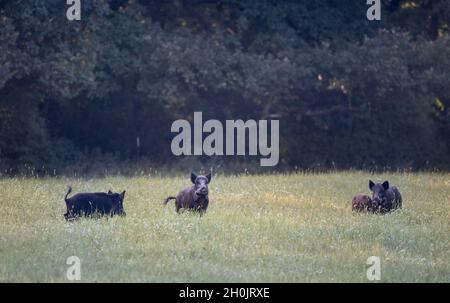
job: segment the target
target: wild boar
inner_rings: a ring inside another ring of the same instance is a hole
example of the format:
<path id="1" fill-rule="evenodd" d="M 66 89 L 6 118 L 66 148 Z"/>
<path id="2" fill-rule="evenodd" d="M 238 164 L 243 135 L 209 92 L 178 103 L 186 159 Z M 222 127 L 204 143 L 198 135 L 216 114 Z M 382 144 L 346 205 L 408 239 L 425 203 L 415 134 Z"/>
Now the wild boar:
<path id="1" fill-rule="evenodd" d="M 208 193 L 209 195 L 208 186 L 211 180 L 211 174 L 204 176 L 198 176 L 191 172 L 191 180 L 193 184 L 192 186 L 180 191 L 177 197 L 169 197 L 162 203 L 165 205 L 171 200 L 175 200 L 176 212 L 179 213 L 183 209 L 199 212 L 201 216 L 206 212 L 209 202 Z"/>
<path id="2" fill-rule="evenodd" d="M 368 195 L 362 194 L 358 194 L 354 196 L 352 200 L 352 210 L 356 212 L 363 212 L 371 210 L 372 206 L 372 200 Z"/>
<path id="3" fill-rule="evenodd" d="M 372 200 L 379 205 L 379 209 L 380 213 L 386 213 L 396 209 L 402 208 L 402 197 L 399 190 L 394 186 L 390 186 L 388 180 L 381 184 L 379 183 L 376 184 L 369 179 L 369 187 L 373 194 L 372 196 Z"/>
<path id="4" fill-rule="evenodd" d="M 106 215 L 112 216 L 117 215 L 122 216 L 126 216 L 126 212 L 124 210 L 123 203 L 125 195 L 125 190 L 121 193 L 113 193 L 110 191 L 107 193 L 98 192 L 94 193 L 79 193 L 68 199 L 69 194 L 73 191 L 69 185 L 68 191 L 65 197 L 65 200 L 67 211 L 64 217 L 68 220 L 83 216 L 92 216 L 96 214 L 101 216 Z"/>

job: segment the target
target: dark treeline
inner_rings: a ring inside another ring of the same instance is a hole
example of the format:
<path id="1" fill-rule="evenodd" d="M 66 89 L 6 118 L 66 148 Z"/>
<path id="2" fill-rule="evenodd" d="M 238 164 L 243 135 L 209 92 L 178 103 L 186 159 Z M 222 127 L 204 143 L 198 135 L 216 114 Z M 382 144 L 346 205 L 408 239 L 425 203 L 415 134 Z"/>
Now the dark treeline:
<path id="1" fill-rule="evenodd" d="M 258 159 L 200 158 L 180 160 L 171 155 L 170 144 L 174 135 L 170 131 L 171 122 L 180 118 L 192 120 L 194 111 L 202 111 L 205 119 L 266 119 L 274 117 L 280 120 L 280 163 L 277 169 L 350 168 L 450 169 L 450 52 L 450 0 L 382 0 L 382 22 L 368 22 L 366 0 L 264 1 L 209 0 L 133 1 L 82 1 L 82 21 L 69 22 L 66 18 L 67 5 L 61 0 L 0 1 L 0 170 L 16 173 L 32 168 L 41 171 L 68 173 L 75 167 L 82 174 L 99 167 L 112 169 L 121 163 L 134 163 L 135 167 L 188 166 L 196 168 L 192 161 L 229 167 L 258 165 Z M 135 138 L 141 140 L 139 149 Z"/>

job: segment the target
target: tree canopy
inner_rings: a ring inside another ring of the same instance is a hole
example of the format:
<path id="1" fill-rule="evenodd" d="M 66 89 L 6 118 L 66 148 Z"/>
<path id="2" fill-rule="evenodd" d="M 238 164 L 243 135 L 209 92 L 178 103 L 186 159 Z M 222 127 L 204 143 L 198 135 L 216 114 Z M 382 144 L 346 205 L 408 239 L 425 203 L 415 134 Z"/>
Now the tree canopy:
<path id="1" fill-rule="evenodd" d="M 0 1 L 0 168 L 18 170 L 22 167 L 56 169 L 87 162 L 95 156 L 113 155 L 114 161 L 125 161 L 139 157 L 157 165 L 171 163 L 175 157 L 170 154 L 170 125 L 175 118 L 192 119 L 194 111 L 201 111 L 208 119 L 261 119 L 272 117 L 280 118 L 281 142 L 281 168 L 360 168 L 383 167 L 422 169 L 427 168 L 448 169 L 450 164 L 450 42 L 449 34 L 450 2 L 446 0 L 382 0 L 382 21 L 372 23 L 366 19 L 367 1 L 318 0 L 314 1 L 278 1 L 196 0 L 148 1 L 116 0 L 82 1 L 82 21 L 68 21 L 65 14 L 67 7 L 64 1 Z M 240 161 L 245 163 L 246 159 L 220 159 L 225 162 Z M 141 143 L 138 151 L 135 143 L 138 136 Z"/>

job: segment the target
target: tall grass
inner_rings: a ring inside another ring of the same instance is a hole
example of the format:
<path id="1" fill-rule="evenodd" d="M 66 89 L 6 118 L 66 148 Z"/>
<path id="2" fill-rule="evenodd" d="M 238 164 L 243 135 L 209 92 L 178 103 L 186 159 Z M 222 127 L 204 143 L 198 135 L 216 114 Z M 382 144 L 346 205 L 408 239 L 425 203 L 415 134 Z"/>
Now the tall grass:
<path id="1" fill-rule="evenodd" d="M 87 180 L 59 178 L 37 179 L 0 179 L 0 281 L 29 282 L 66 282 L 67 258 L 74 255 L 81 259 L 82 282 L 366 282 L 367 257 L 379 256 L 381 260 L 381 282 L 450 282 L 450 174 L 414 173 L 375 175 L 359 172 L 340 172 L 342 173 L 247 176 L 216 176 L 210 185 L 210 207 L 204 217 L 188 213 L 176 215 L 173 203 L 163 207 L 160 203 L 166 196 L 175 194 L 183 187 L 189 185 L 189 178 L 139 177 L 113 177 Z M 76 191 L 120 191 L 126 189 L 125 208 L 128 217 L 107 219 L 82 219 L 68 224 L 64 219 L 65 206 L 63 199 L 69 183 Z M 380 181 L 388 180 L 399 187 L 404 197 L 404 209 L 386 215 L 352 214 L 350 201 L 354 193 L 368 192 L 368 178 Z"/>

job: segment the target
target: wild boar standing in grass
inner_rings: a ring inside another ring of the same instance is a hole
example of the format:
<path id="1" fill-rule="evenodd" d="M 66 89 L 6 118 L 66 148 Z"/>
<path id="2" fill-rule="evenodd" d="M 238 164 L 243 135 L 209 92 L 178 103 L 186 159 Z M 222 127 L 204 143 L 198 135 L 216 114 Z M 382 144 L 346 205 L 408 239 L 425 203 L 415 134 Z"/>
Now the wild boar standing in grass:
<path id="1" fill-rule="evenodd" d="M 378 205 L 379 213 L 386 213 L 396 209 L 402 208 L 402 197 L 398 189 L 394 186 L 390 186 L 388 180 L 381 184 L 379 183 L 376 184 L 369 179 L 369 187 L 373 194 L 371 199 Z"/>
<path id="2" fill-rule="evenodd" d="M 362 212 L 369 211 L 372 209 L 372 200 L 368 195 L 362 194 L 358 194 L 354 196 L 352 200 L 352 211 L 358 212 Z"/>
<path id="3" fill-rule="evenodd" d="M 65 197 L 65 200 L 67 211 L 64 217 L 68 220 L 83 216 L 91 216 L 96 215 L 100 216 L 107 215 L 111 216 L 117 215 L 122 216 L 126 216 L 123 205 L 125 194 L 125 190 L 121 193 L 113 193 L 110 191 L 106 193 L 99 192 L 95 193 L 79 193 L 68 199 L 69 194 L 73 191 L 69 185 L 68 191 Z"/>
<path id="4" fill-rule="evenodd" d="M 211 180 L 211 174 L 204 176 L 198 176 L 191 172 L 191 180 L 193 184 L 192 186 L 180 191 L 177 197 L 169 197 L 162 203 L 165 205 L 171 200 L 176 200 L 175 203 L 177 214 L 183 209 L 190 210 L 195 212 L 199 212 L 201 216 L 206 212 L 209 202 L 208 193 L 208 185 Z"/>

